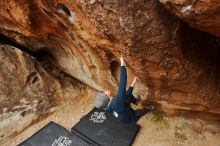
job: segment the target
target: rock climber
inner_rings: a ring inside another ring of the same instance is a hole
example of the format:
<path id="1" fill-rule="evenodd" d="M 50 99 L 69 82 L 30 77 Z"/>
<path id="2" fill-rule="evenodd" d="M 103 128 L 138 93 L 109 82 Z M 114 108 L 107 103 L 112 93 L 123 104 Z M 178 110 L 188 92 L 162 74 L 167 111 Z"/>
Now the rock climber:
<path id="1" fill-rule="evenodd" d="M 111 95 L 110 91 L 99 92 L 96 97 L 96 99 L 95 104 L 96 108 L 101 108 L 109 112 L 112 112 L 113 114 L 117 119 L 119 121 L 123 123 L 127 123 L 132 124 L 136 123 L 140 118 L 148 112 L 149 112 L 155 109 L 155 106 L 152 104 L 150 104 L 143 109 L 137 110 L 133 110 L 130 104 L 133 103 L 135 104 L 140 101 L 140 96 L 134 97 L 132 94 L 133 89 L 136 82 L 137 82 L 137 78 L 135 77 L 126 92 L 127 76 L 126 65 L 124 60 L 122 56 L 120 59 L 121 63 L 120 77 L 119 86 L 117 93 L 115 96 L 111 96 Z"/>

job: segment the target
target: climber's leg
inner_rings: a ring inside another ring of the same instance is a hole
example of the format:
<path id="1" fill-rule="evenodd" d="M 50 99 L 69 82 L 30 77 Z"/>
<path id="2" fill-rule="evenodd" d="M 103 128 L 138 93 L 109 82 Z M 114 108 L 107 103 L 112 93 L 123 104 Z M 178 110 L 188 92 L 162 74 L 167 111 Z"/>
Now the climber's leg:
<path id="1" fill-rule="evenodd" d="M 148 105 L 143 109 L 133 111 L 135 112 L 135 118 L 136 122 L 143 116 L 147 113 L 150 112 L 155 109 L 155 105 L 151 104 Z"/>
<path id="2" fill-rule="evenodd" d="M 126 97 L 125 99 L 126 94 L 126 90 L 127 78 L 127 73 L 124 60 L 123 59 L 122 57 L 121 59 L 121 64 L 120 77 L 119 86 L 116 96 L 114 96 L 112 100 L 112 105 L 113 103 L 115 107 L 119 110 L 124 110 L 125 103 Z"/>

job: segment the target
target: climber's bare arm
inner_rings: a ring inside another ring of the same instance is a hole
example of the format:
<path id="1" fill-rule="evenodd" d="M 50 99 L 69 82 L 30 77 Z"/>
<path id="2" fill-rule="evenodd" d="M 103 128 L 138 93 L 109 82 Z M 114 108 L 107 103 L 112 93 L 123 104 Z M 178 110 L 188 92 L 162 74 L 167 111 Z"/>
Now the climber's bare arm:
<path id="1" fill-rule="evenodd" d="M 130 87 L 134 87 L 137 81 L 137 77 L 134 77 L 134 78 L 131 84 L 130 83 Z"/>

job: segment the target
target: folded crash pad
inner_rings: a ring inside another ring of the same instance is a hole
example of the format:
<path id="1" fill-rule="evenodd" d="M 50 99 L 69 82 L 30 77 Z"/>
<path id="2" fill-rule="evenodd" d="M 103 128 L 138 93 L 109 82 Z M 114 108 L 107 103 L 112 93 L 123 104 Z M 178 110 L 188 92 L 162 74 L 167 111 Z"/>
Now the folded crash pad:
<path id="1" fill-rule="evenodd" d="M 132 143 L 139 130 L 140 126 L 136 124 L 126 124 L 118 122 L 115 116 L 111 113 L 105 111 L 101 109 L 100 109 L 95 108 L 91 111 L 80 120 L 71 130 L 72 133 L 80 136 L 81 138 L 91 140 L 93 143 L 104 146 L 130 146 Z"/>
<path id="2" fill-rule="evenodd" d="M 67 130 L 61 126 L 53 122 L 51 122 L 48 124 L 28 139 L 19 145 L 17 146 L 90 146 L 90 144 L 86 141 L 83 139 L 82 139 L 76 135 L 71 133 Z"/>

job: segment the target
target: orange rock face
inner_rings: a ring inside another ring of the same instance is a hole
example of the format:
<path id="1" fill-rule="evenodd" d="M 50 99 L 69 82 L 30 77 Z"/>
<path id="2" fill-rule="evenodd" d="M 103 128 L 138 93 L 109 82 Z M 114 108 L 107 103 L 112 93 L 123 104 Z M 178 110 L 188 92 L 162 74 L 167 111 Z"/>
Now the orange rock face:
<path id="1" fill-rule="evenodd" d="M 209 118 L 220 118 L 220 113 L 219 76 L 220 54 L 216 38 L 206 33 L 195 30 L 165 10 L 159 1 L 151 0 L 121 0 L 117 1 L 105 0 L 77 0 L 73 1 L 65 0 L 35 0 L 31 1 L 17 0 L 6 0 L 0 2 L 1 9 L 0 14 L 0 34 L 27 48 L 34 53 L 38 52 L 39 55 L 47 56 L 50 61 L 62 70 L 86 84 L 98 90 L 110 90 L 115 92 L 117 88 L 119 65 L 118 59 L 121 54 L 125 57 L 129 70 L 129 80 L 135 75 L 142 81 L 137 86 L 138 93 L 148 101 L 152 101 L 157 103 L 161 110 L 168 114 L 180 115 L 179 114 Z"/>
<path id="2" fill-rule="evenodd" d="M 166 9 L 179 17 L 184 20 L 191 25 L 191 26 L 210 33 L 219 37 L 220 37 L 220 4 L 219 0 L 193 0 L 195 1 L 189 0 L 160 0 L 160 1 L 164 6 Z"/>

